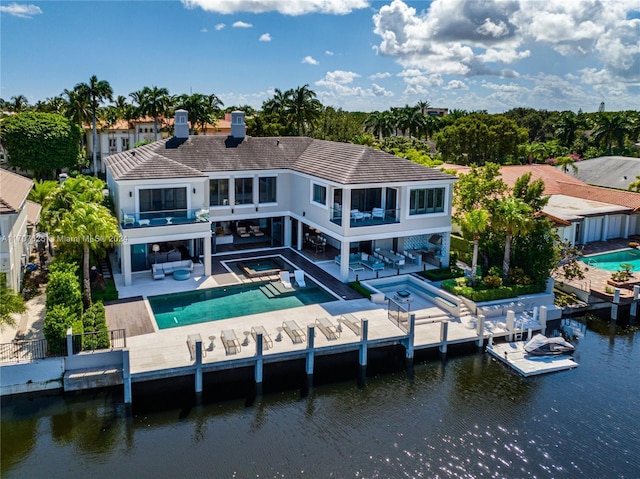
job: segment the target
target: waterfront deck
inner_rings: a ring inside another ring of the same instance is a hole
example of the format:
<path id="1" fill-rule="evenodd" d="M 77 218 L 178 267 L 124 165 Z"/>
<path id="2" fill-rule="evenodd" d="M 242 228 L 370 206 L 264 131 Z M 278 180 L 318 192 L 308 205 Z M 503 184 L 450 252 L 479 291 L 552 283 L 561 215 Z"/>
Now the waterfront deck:
<path id="1" fill-rule="evenodd" d="M 572 357 L 567 355 L 553 356 L 536 356 L 527 354 L 524 348 L 525 341 L 514 341 L 504 343 L 492 344 L 487 347 L 487 352 L 500 361 L 509 366 L 525 377 L 566 370 L 577 367 L 578 363 L 574 361 Z"/>

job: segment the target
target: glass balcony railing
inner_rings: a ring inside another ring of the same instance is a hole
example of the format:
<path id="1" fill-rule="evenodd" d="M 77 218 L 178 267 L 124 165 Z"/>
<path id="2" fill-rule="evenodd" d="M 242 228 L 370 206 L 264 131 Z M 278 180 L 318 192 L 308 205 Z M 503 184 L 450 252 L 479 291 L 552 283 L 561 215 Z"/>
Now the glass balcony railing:
<path id="1" fill-rule="evenodd" d="M 182 209 L 158 211 L 136 212 L 131 212 L 121 211 L 121 224 L 122 228 L 135 228 L 198 223 L 209 223 L 209 208 L 199 208 L 197 209 Z"/>
<path id="2" fill-rule="evenodd" d="M 350 212 L 350 227 L 369 227 L 373 226 L 391 224 L 400 222 L 400 209 L 389 209 L 375 208 L 370 211 L 361 211 L 357 209 L 352 209 Z M 332 208 L 330 213 L 331 217 L 330 221 L 335 224 L 342 225 L 342 210 L 338 209 Z"/>

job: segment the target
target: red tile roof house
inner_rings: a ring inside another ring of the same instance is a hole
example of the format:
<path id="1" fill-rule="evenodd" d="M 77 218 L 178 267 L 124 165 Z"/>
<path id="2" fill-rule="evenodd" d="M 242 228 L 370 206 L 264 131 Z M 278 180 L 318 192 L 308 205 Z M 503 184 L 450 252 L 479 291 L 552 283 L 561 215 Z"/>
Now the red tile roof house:
<path id="1" fill-rule="evenodd" d="M 131 285 L 139 273 L 148 279 L 155 244 L 162 250 L 168 244 L 179 247 L 185 256 L 203 258 L 205 275 L 211 275 L 212 261 L 221 243 L 227 248 L 252 239 L 252 226 L 262 232 L 259 241 L 269 241 L 272 247 L 290 247 L 301 252 L 305 229 L 314 228 L 346 259 L 352 250 L 371 251 L 377 247 L 402 251 L 427 247 L 432 236 L 437 234 L 443 266 L 448 263 L 453 187 L 456 177 L 365 146 L 312 139 L 305 137 L 246 137 L 243 112 L 232 112 L 231 133 L 225 136 L 189 135 L 187 111 L 177 110 L 174 137 L 105 158 L 107 182 L 115 204 L 122 235 L 127 238 L 117 251 L 125 285 Z M 350 271 L 348 261 L 341 261 L 339 279 L 347 283 Z"/>
<path id="2" fill-rule="evenodd" d="M 0 274 L 5 274 L 9 286 L 16 291 L 20 291 L 26 263 L 29 261 L 29 255 L 33 244 L 31 236 L 39 219 L 41 208 L 39 204 L 26 199 L 33 185 L 30 179 L 0 168 Z"/>
<path id="3" fill-rule="evenodd" d="M 532 181 L 541 178 L 545 183 L 544 194 L 550 196 L 549 202 L 542 212 L 555 221 L 557 231 L 561 238 L 575 245 L 580 245 L 617 238 L 628 238 L 633 235 L 640 235 L 640 193 L 631 192 L 589 185 L 549 165 L 536 164 L 532 165 L 506 165 L 501 167 L 501 177 L 511 188 L 519 177 L 528 172 L 532 173 Z M 446 164 L 443 168 L 462 174 L 470 172 L 470 167 Z"/>

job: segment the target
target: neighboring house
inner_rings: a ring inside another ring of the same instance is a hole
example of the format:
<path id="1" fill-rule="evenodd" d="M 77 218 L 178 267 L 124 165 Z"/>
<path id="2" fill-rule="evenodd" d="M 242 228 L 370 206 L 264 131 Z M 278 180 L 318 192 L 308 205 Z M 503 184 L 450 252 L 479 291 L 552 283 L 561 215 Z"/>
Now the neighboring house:
<path id="1" fill-rule="evenodd" d="M 532 165 L 509 165 L 501 167 L 501 177 L 511 188 L 519 177 L 528 172 L 532 173 L 532 181 L 541 178 L 545 183 L 544 194 L 550 196 L 549 202 L 543 211 L 554 223 L 560 237 L 574 245 L 579 245 L 616 238 L 628 238 L 632 235 L 640 235 L 640 193 L 636 193 L 589 185 L 549 165 L 534 164 Z M 469 167 L 446 164 L 443 168 L 461 173 L 468 173 Z"/>
<path id="2" fill-rule="evenodd" d="M 120 120 L 110 126 L 103 122 L 97 126 L 98 147 L 97 154 L 98 164 L 100 171 L 105 172 L 101 159 L 110 155 L 133 149 L 136 143 L 145 142 L 153 142 L 155 138 L 153 118 L 146 117 L 130 121 Z M 224 119 L 219 120 L 212 124 L 206 124 L 204 128 L 198 127 L 198 135 L 222 135 L 226 136 L 230 134 L 231 114 L 227 113 Z M 173 128 L 173 119 L 159 118 L 158 123 L 158 139 L 165 139 L 169 137 L 167 130 Z M 87 139 L 87 155 L 91 159 L 93 150 L 93 140 L 91 126 L 86 126 L 85 131 Z M 90 161 L 89 172 L 93 166 Z"/>
<path id="3" fill-rule="evenodd" d="M 577 162 L 574 164 L 578 172 L 574 172 L 572 168 L 568 168 L 568 174 L 587 184 L 624 190 L 628 189 L 629 185 L 637 180 L 636 176 L 640 175 L 640 158 L 617 156 L 605 156 Z"/>
<path id="4" fill-rule="evenodd" d="M 5 274 L 10 287 L 16 291 L 20 291 L 24 272 L 24 268 L 28 261 L 35 227 L 39 219 L 41 209 L 39 204 L 26 200 L 33 185 L 32 180 L 0 168 L 0 274 Z"/>
<path id="5" fill-rule="evenodd" d="M 106 158 L 107 181 L 125 240 L 118 250 L 121 269 L 127 285 L 132 284 L 132 273 L 150 270 L 158 251 L 181 251 L 181 258 L 203 258 L 206 275 L 212 272 L 212 256 L 245 247 L 252 241 L 263 247 L 289 246 L 301 251 L 307 233 L 319 234 L 345 259 L 351 251 L 371 252 L 378 247 L 397 251 L 426 248 L 436 249 L 443 265 L 448 264 L 453 187 L 456 177 L 365 146 L 311 139 L 306 137 L 246 137 L 243 112 L 233 112 L 230 136 L 190 135 L 186 110 L 177 110 L 174 137 Z M 350 272 L 348 260 L 340 265 L 340 280 L 347 281 Z"/>

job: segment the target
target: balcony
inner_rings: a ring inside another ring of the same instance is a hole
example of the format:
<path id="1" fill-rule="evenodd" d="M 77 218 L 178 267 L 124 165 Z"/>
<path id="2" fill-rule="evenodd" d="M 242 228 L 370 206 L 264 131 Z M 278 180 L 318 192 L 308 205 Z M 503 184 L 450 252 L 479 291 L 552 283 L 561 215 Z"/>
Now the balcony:
<path id="1" fill-rule="evenodd" d="M 350 215 L 350 228 L 361 227 L 367 227 L 399 223 L 400 221 L 400 209 L 389 209 L 375 208 L 370 211 L 351 210 Z M 342 210 L 333 208 L 331 210 L 331 222 L 338 225 L 342 226 Z"/>
<path id="2" fill-rule="evenodd" d="M 134 212 L 121 211 L 121 227 L 124 229 L 161 226 L 174 225 L 180 225 L 198 223 L 209 223 L 209 208 L 199 208 L 197 209 L 182 209 L 158 211 Z"/>

